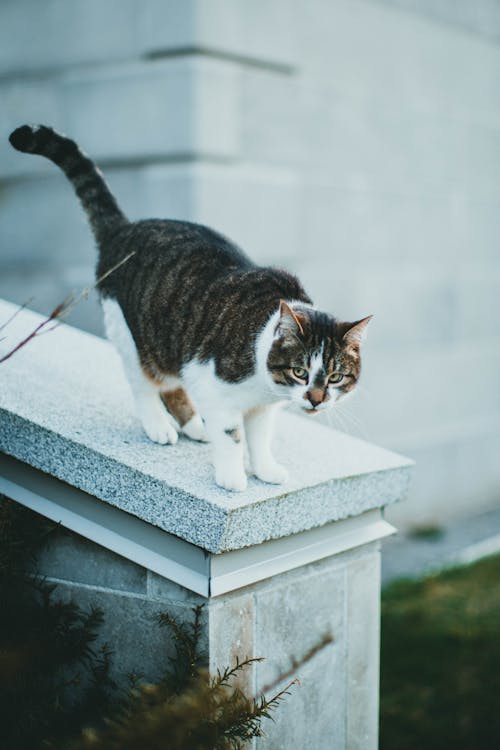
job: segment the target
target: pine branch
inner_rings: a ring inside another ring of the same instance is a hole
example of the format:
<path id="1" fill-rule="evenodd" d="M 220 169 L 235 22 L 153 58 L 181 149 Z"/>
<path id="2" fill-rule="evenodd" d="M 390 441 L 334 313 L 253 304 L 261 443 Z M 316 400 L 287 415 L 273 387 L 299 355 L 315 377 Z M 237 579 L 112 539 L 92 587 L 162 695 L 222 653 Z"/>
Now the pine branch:
<path id="1" fill-rule="evenodd" d="M 229 679 L 241 671 L 245 669 L 252 664 L 264 661 L 264 658 L 260 657 L 256 657 L 248 658 L 241 662 L 239 660 L 238 656 L 236 656 L 236 664 L 232 667 L 226 667 L 222 673 L 218 668 L 217 671 L 217 677 L 212 678 L 212 687 L 214 688 L 219 686 L 224 687 L 230 687 Z"/>
<path id="2" fill-rule="evenodd" d="M 201 635 L 201 620 L 203 605 L 197 605 L 194 609 L 194 619 L 191 625 L 180 623 L 167 613 L 161 613 L 159 617 L 160 626 L 168 626 L 172 633 L 175 646 L 175 658 L 170 659 L 171 674 L 166 677 L 163 684 L 170 684 L 173 690 L 178 693 L 197 677 L 200 667 L 205 661 L 204 656 L 199 653 L 199 643 Z"/>

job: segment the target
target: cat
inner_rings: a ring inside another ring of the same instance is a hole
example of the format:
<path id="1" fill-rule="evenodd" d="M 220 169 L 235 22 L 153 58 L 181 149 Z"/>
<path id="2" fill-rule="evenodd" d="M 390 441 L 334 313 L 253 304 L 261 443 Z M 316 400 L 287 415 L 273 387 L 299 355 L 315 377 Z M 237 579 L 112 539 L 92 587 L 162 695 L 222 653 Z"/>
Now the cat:
<path id="1" fill-rule="evenodd" d="M 360 344 L 371 316 L 348 324 L 314 308 L 298 279 L 284 270 L 257 266 L 234 244 L 210 228 L 190 222 L 170 220 L 143 220 L 130 223 L 120 209 L 98 168 L 73 141 L 45 126 L 23 125 L 8 137 L 15 150 L 44 156 L 59 166 L 73 185 L 87 215 L 99 249 L 96 274 L 99 280 L 111 267 L 116 269 L 99 283 L 107 336 L 119 351 L 145 433 L 154 443 L 176 443 L 179 431 L 196 440 L 209 440 L 212 444 L 216 484 L 229 491 L 243 491 L 247 485 L 244 457 L 245 441 L 253 475 L 265 482 L 278 484 L 287 480 L 287 470 L 272 457 L 271 443 L 274 420 L 279 404 L 291 401 L 309 415 L 324 411 L 355 388 L 360 374 Z"/>

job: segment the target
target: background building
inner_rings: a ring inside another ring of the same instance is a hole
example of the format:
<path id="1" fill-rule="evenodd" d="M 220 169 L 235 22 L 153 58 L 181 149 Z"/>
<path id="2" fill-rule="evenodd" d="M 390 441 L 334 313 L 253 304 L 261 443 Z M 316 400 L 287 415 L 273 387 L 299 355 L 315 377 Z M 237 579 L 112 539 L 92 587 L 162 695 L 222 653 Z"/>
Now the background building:
<path id="1" fill-rule="evenodd" d="M 390 512 L 398 524 L 421 524 L 475 513 L 500 504 L 500 340 L 498 321 L 500 283 L 500 3 L 496 0 L 193 0 L 1 0 L 0 13 L 0 296 L 48 312 L 72 289 L 87 285 L 92 279 L 95 256 L 92 239 L 75 197 L 59 171 L 45 160 L 13 152 L 6 140 L 11 129 L 24 122 L 48 123 L 72 136 L 99 162 L 128 217 L 175 217 L 207 223 L 233 238 L 257 261 L 282 265 L 298 273 L 318 305 L 347 320 L 375 314 L 366 348 L 362 389 L 334 421 L 337 427 L 413 456 L 419 463 L 409 502 Z M 76 309 L 69 323 L 102 333 L 98 304 L 94 298 Z"/>

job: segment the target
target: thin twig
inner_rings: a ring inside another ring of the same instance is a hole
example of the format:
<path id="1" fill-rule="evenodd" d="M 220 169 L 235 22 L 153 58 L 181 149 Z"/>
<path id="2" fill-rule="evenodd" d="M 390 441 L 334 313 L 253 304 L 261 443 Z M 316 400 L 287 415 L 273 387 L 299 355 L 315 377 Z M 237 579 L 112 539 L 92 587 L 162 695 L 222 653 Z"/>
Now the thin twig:
<path id="1" fill-rule="evenodd" d="M 69 299 L 68 298 L 67 304 L 63 303 L 65 306 L 57 316 L 58 322 L 60 322 L 68 317 L 68 316 L 72 311 L 83 299 L 87 299 L 91 292 L 101 284 L 104 280 L 132 257 L 136 253 L 133 251 L 98 278 L 95 283 L 84 288 L 76 298 L 73 298 L 71 294 Z"/>
<path id="2" fill-rule="evenodd" d="M 107 271 L 92 285 L 84 288 L 76 298 L 70 293 L 61 303 L 57 305 L 47 318 L 37 325 L 29 334 L 7 353 L 0 358 L 0 364 L 6 361 L 22 348 L 31 340 L 43 333 L 54 330 L 72 311 L 82 300 L 87 298 L 93 289 L 97 288 L 109 275 L 115 271 L 135 254 L 135 250 Z M 1 331 L 4 328 L 27 306 L 28 301 L 21 306 L 14 313 L 0 328 Z M 55 320 L 56 324 L 49 329 L 45 327 Z"/>
<path id="3" fill-rule="evenodd" d="M 20 306 L 4 323 L 0 325 L 0 331 L 1 331 L 14 320 L 17 315 L 24 309 L 33 301 L 33 297 L 31 297 Z"/>

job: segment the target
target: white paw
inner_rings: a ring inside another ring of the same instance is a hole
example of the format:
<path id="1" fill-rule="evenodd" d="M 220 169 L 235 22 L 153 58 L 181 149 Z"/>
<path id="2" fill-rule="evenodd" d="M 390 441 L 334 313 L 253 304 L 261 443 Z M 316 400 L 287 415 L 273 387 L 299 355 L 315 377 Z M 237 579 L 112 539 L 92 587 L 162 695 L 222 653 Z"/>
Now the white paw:
<path id="1" fill-rule="evenodd" d="M 175 444 L 178 439 L 177 431 L 169 414 L 163 407 L 141 414 L 141 419 L 143 427 L 149 439 L 156 443 L 163 444 Z"/>
<path id="2" fill-rule="evenodd" d="M 287 481 L 288 477 L 288 471 L 281 465 L 275 461 L 271 460 L 258 466 L 254 470 L 255 476 L 262 481 L 273 484 L 281 484 Z"/>
<path id="3" fill-rule="evenodd" d="M 199 414 L 195 414 L 182 428 L 182 431 L 185 435 L 194 440 L 204 442 L 208 442 L 208 440 L 203 422 Z"/>
<path id="4" fill-rule="evenodd" d="M 234 466 L 225 466 L 216 469 L 216 483 L 224 489 L 232 491 L 244 491 L 247 487 L 247 476 L 243 470 Z"/>

